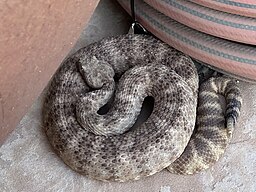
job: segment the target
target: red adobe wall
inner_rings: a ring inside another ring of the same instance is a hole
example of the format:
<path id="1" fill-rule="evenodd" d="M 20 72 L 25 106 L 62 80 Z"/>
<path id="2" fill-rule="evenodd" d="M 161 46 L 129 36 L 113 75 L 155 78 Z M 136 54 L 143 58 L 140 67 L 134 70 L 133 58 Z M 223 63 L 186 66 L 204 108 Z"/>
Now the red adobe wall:
<path id="1" fill-rule="evenodd" d="M 0 1 L 0 62 L 1 60 L 0 69 L 0 146 L 8 135 L 16 126 L 33 102 L 39 95 L 61 62 L 75 43 L 78 38 L 81 31 L 89 19 L 98 3 L 98 0 L 77 0 L 73 1 L 53 0 L 49 0 L 45 1 L 41 0 L 36 1 L 32 0 L 10 0 L 6 1 Z"/>

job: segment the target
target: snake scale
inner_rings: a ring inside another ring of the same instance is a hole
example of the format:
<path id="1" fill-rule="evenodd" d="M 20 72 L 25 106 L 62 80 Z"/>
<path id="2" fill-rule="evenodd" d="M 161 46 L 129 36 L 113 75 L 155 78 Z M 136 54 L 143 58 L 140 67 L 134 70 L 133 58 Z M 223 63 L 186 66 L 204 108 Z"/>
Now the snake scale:
<path id="1" fill-rule="evenodd" d="M 183 174 L 193 174 L 206 169 L 218 160 L 223 153 L 230 139 L 239 114 L 242 101 L 236 81 L 225 77 L 211 78 L 202 84 L 199 91 L 197 70 L 189 57 L 151 36 L 132 34 L 106 38 L 81 49 L 65 60 L 51 81 L 46 94 L 43 113 L 45 132 L 54 150 L 63 161 L 74 170 L 89 177 L 105 181 L 122 181 L 134 180 L 151 175 L 165 168 L 174 173 Z M 137 127 L 132 128 L 140 112 L 144 99 L 149 96 L 154 98 L 154 108 L 148 119 Z M 105 114 L 99 114 L 99 109 L 111 100 L 113 100 L 111 108 Z M 226 102 L 226 110 L 222 109 L 218 94 L 224 95 Z"/>

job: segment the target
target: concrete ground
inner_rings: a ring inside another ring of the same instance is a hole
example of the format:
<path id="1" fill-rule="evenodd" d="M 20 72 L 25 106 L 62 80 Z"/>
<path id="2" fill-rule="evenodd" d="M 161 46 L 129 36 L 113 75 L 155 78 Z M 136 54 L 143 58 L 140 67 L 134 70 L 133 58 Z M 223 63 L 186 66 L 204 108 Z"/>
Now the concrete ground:
<path id="1" fill-rule="evenodd" d="M 219 162 L 210 169 L 202 173 L 191 176 L 183 176 L 171 174 L 165 170 L 150 177 L 138 181 L 123 183 L 106 183 L 90 179 L 79 174 L 68 168 L 53 152 L 42 129 L 41 116 L 42 102 L 43 94 L 36 101 L 29 112 L 24 117 L 15 130 L 0 149 L 0 191 L 5 192 L 27 191 L 31 192 L 50 191 L 83 191 L 94 192 L 98 191 L 103 192 L 119 192 L 123 191 L 128 192 L 198 192 L 203 191 L 208 192 L 212 191 L 217 192 L 225 191 L 234 192 L 249 192 L 256 191 L 256 120 L 256 85 L 240 82 L 241 89 L 244 102 L 242 108 L 241 117 L 237 126 L 232 140 L 226 152 Z M 129 20 L 126 14 L 113 0 L 105 0 L 100 3 L 89 24 L 82 34 L 80 39 L 77 43 L 72 52 L 92 42 L 107 36 L 126 33 L 129 27 Z"/>

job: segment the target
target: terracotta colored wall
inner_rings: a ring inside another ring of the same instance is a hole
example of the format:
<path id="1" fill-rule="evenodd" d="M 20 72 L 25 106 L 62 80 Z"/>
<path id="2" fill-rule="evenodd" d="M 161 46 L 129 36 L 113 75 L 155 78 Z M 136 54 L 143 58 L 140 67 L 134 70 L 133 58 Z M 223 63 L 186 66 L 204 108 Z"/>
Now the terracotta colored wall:
<path id="1" fill-rule="evenodd" d="M 35 99 L 41 92 L 63 59 L 72 47 L 78 38 L 81 31 L 89 19 L 99 0 L 77 0 L 73 1 L 57 0 L 36 0 L 10 0 L 6 1 L 4 0 L 0 2 L 0 63 L 0 144 L 2 144 L 6 137 L 15 127 L 31 105 Z"/>

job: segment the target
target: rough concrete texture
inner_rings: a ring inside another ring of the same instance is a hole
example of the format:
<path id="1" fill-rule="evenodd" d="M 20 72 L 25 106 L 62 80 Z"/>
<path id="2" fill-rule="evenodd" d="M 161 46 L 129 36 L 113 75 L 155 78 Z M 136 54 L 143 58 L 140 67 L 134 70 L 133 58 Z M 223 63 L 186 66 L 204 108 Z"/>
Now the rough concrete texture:
<path id="1" fill-rule="evenodd" d="M 0 149 L 0 191 L 4 192 L 27 191 L 33 192 L 48 191 L 65 191 L 112 192 L 152 192 L 198 192 L 203 191 L 208 192 L 212 191 L 217 192 L 227 191 L 232 192 L 249 192 L 256 191 L 256 128 L 256 86 L 245 82 L 240 82 L 244 102 L 240 119 L 233 136 L 231 143 L 226 152 L 219 162 L 210 169 L 202 173 L 191 176 L 183 176 L 171 174 L 165 170 L 150 177 L 137 181 L 125 183 L 106 183 L 90 179 L 79 174 L 68 168 L 55 154 L 52 150 L 42 129 L 41 118 L 42 101 L 43 95 L 36 101 L 31 109 L 22 120 L 19 125 Z M 83 34 L 74 50 L 102 37 L 126 32 L 128 29 L 128 24 L 127 15 L 112 1 L 107 1 L 103 0 L 100 4 L 92 18 L 88 27 Z"/>

